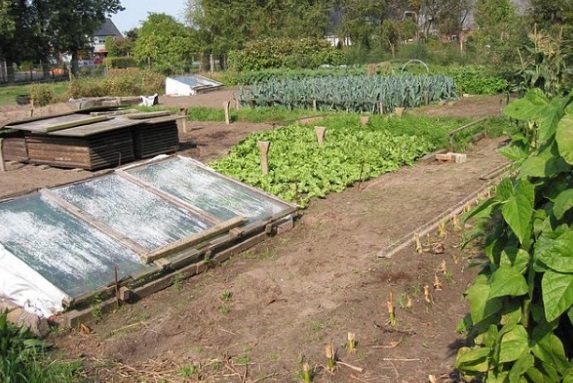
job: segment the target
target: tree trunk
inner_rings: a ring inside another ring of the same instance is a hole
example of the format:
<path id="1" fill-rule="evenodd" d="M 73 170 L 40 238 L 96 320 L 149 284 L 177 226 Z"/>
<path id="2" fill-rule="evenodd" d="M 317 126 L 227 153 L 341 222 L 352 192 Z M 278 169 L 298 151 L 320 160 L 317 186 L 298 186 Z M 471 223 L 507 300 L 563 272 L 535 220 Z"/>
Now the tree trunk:
<path id="1" fill-rule="evenodd" d="M 43 74 L 43 79 L 49 79 L 50 77 L 50 71 L 49 62 L 45 59 L 41 62 Z"/>
<path id="2" fill-rule="evenodd" d="M 13 62 L 9 60 L 6 60 L 6 65 L 7 77 L 8 83 L 14 83 L 15 81 L 15 74 Z"/>
<path id="3" fill-rule="evenodd" d="M 73 51 L 72 53 L 71 62 L 71 75 L 74 77 L 78 77 L 79 73 L 78 57 L 78 53 L 77 51 Z"/>

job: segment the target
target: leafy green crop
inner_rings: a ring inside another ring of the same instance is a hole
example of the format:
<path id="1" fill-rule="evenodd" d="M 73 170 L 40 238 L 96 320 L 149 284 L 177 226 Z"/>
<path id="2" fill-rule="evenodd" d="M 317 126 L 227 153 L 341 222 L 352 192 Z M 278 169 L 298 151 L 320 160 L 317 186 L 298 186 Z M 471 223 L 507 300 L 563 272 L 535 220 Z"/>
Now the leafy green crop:
<path id="1" fill-rule="evenodd" d="M 431 75 L 371 76 L 347 75 L 349 76 L 332 76 L 284 79 L 274 78 L 259 82 L 247 89 L 242 88 L 238 95 L 243 105 L 272 106 L 283 105 L 293 108 L 313 108 L 315 102 L 317 108 L 321 110 L 340 110 L 352 112 L 386 113 L 391 112 L 397 107 L 416 107 L 443 100 L 456 98 L 456 86 L 452 78 L 444 75 Z"/>
<path id="2" fill-rule="evenodd" d="M 470 311 L 458 328 L 467 331 L 469 346 L 459 349 L 456 364 L 466 379 L 491 382 L 573 382 L 573 344 L 571 336 L 573 327 L 573 95 L 549 100 L 539 90 L 529 91 L 526 97 L 509 105 L 505 112 L 511 117 L 527 123 L 524 132 L 513 137 L 513 145 L 502 150 L 503 154 L 517 162 L 517 175 L 502 181 L 497 188 L 496 195 L 480 204 L 468 217 L 485 217 L 488 224 L 485 228 L 485 252 L 488 258 L 473 284 L 466 292 L 470 305 Z"/>
<path id="3" fill-rule="evenodd" d="M 403 165 L 411 165 L 418 158 L 434 149 L 435 145 L 429 138 L 412 135 L 395 135 L 384 130 L 353 125 L 355 126 L 328 127 L 324 146 L 319 146 L 312 126 L 290 126 L 266 132 L 255 133 L 233 148 L 229 155 L 211 164 L 216 170 L 273 194 L 289 201 L 297 201 L 302 207 L 313 197 L 323 197 L 330 192 L 339 192 L 356 182 L 378 176 L 383 173 L 395 171 Z M 270 141 L 269 162 L 270 171 L 268 175 L 262 175 L 259 152 L 256 141 Z"/>

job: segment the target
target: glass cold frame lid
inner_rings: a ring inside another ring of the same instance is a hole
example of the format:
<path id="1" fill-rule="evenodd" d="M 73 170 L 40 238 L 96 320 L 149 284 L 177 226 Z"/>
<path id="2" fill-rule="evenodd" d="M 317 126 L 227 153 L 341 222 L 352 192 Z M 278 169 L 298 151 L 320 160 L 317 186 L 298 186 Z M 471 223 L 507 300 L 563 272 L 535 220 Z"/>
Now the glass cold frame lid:
<path id="1" fill-rule="evenodd" d="M 120 244 L 105 234 L 77 219 L 52 202 L 38 194 L 28 196 L 0 204 L 0 222 L 6 222 L 10 224 L 0 226 L 0 244 L 12 254 L 21 260 L 55 286 L 72 298 L 90 292 L 107 284 L 114 280 L 115 266 L 118 265 L 118 278 L 122 278 L 144 270 L 148 267 L 140 261 L 139 255 Z"/>
<path id="2" fill-rule="evenodd" d="M 57 188 L 52 190 L 57 196 L 86 212 L 97 220 L 105 224 L 138 244 L 149 251 L 153 251 L 213 226 L 213 224 L 205 221 L 188 211 L 178 207 L 147 190 L 117 175 L 111 175 L 88 181 Z"/>
<path id="3" fill-rule="evenodd" d="M 219 175 L 213 171 L 198 164 L 193 160 L 183 157 L 177 157 L 139 167 L 135 167 L 127 170 L 128 173 L 184 201 L 197 207 L 222 220 L 227 220 L 237 216 L 247 217 L 249 223 L 267 219 L 291 207 L 290 206 L 253 189 Z"/>

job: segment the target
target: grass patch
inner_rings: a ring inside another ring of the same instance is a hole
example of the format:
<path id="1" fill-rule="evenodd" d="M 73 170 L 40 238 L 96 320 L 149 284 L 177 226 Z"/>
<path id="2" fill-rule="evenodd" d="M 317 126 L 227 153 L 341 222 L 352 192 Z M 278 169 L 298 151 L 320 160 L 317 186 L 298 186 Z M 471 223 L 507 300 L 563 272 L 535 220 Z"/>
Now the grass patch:
<path id="1" fill-rule="evenodd" d="M 10 105 L 16 105 L 16 96 L 21 95 L 29 95 L 33 85 L 28 84 L 26 85 L 17 85 L 0 87 L 0 107 Z M 53 83 L 48 83 L 44 84 L 47 88 L 51 90 L 56 98 L 63 99 L 67 92 L 68 82 L 55 82 Z"/>
<path id="2" fill-rule="evenodd" d="M 289 109 L 285 107 L 258 107 L 256 108 L 242 108 L 239 110 L 231 110 L 230 117 L 231 121 L 236 122 L 261 123 L 268 123 L 291 122 L 303 118 L 317 116 L 334 113 L 316 112 L 306 109 Z M 225 120 L 224 108 L 193 107 L 188 109 L 188 119 L 191 121 L 214 121 L 221 122 Z"/>

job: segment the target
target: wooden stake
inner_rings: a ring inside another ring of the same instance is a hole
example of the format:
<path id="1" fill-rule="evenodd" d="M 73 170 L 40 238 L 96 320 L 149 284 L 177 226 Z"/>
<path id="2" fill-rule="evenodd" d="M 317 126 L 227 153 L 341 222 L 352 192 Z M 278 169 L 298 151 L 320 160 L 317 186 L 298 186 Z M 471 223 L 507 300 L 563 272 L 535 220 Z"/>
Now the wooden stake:
<path id="1" fill-rule="evenodd" d="M 183 129 L 184 133 L 187 133 L 187 128 L 188 112 L 188 108 L 184 108 L 183 111 L 183 116 L 185 116 L 185 118 L 183 120 Z"/>
<path id="2" fill-rule="evenodd" d="M 266 141 L 258 141 L 257 145 L 260 151 L 261 161 L 261 166 L 263 174 L 268 174 L 269 170 L 268 161 L 268 153 L 270 145 L 270 142 Z"/>
<path id="3" fill-rule="evenodd" d="M 315 100 L 313 100 L 313 111 L 317 112 L 315 111 L 317 111 L 317 101 Z"/>
<path id="4" fill-rule="evenodd" d="M 226 125 L 230 125 L 230 101 L 225 101 L 223 105 L 224 105 L 225 119 L 225 121 Z"/>
<path id="5" fill-rule="evenodd" d="M 6 168 L 4 160 L 3 151 L 3 140 L 4 139 L 0 138 L 0 171 L 2 172 L 6 172 Z"/>
<path id="6" fill-rule="evenodd" d="M 429 285 L 425 285 L 424 288 L 424 298 L 427 303 L 431 303 L 431 298 L 430 294 Z"/>
<path id="7" fill-rule="evenodd" d="M 325 355 L 327 359 L 327 369 L 331 372 L 335 370 L 336 363 L 334 349 L 332 343 L 330 343 L 325 346 Z"/>
<path id="8" fill-rule="evenodd" d="M 348 332 L 348 338 L 347 349 L 348 353 L 355 353 L 356 349 L 356 343 L 355 334 L 356 333 Z"/>
<path id="9" fill-rule="evenodd" d="M 362 125 L 367 125 L 369 121 L 369 116 L 361 116 L 360 119 Z"/>
<path id="10" fill-rule="evenodd" d="M 380 114 L 383 114 L 384 112 L 384 104 L 381 102 L 379 102 L 379 110 Z"/>
<path id="11" fill-rule="evenodd" d="M 389 299 L 387 303 L 387 305 L 389 316 L 389 321 L 392 326 L 396 326 L 395 306 L 394 303 L 394 295 L 392 291 L 389 294 Z"/>
<path id="12" fill-rule="evenodd" d="M 395 113 L 397 117 L 402 117 L 404 112 L 405 108 L 401 107 L 396 107 L 395 109 Z"/>
<path id="13" fill-rule="evenodd" d="M 326 127 L 315 126 L 315 131 L 319 145 L 323 145 L 324 141 L 325 131 L 326 131 Z"/>

